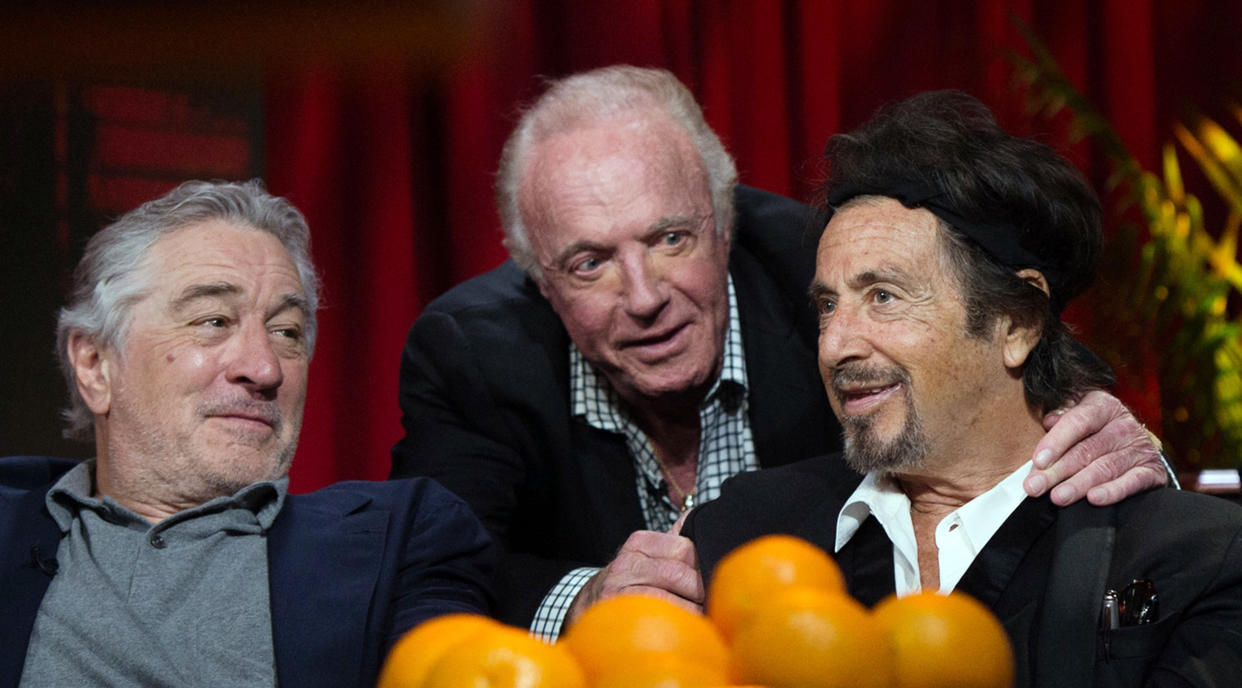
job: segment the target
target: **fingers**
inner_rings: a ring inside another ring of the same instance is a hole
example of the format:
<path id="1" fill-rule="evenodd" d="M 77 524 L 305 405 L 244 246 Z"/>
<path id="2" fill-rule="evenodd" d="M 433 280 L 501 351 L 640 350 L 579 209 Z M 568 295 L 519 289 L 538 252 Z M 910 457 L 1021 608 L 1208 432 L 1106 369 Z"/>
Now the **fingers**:
<path id="1" fill-rule="evenodd" d="M 1094 435 L 1114 421 L 1127 417 L 1131 419 L 1136 430 L 1140 427 L 1124 406 L 1113 396 L 1097 390 L 1089 392 L 1074 406 L 1057 410 L 1044 417 L 1044 426 L 1049 430 L 1035 448 L 1035 467 L 1042 469 L 1047 467 L 1063 456 L 1083 440 Z M 1081 469 L 1085 462 L 1073 471 Z"/>
<path id="2" fill-rule="evenodd" d="M 1121 453 L 1114 453 L 1094 461 L 1081 471 L 1053 488 L 1050 497 L 1054 504 L 1065 507 L 1087 495 L 1091 504 L 1104 505 L 1115 503 L 1142 490 L 1162 485 L 1166 481 L 1163 466 L 1155 467 L 1147 465 L 1132 466 L 1130 457 Z"/>
<path id="3" fill-rule="evenodd" d="M 686 509 L 681 513 L 673 525 L 669 529 L 668 534 L 673 535 L 679 535 L 684 524 L 690 513 L 690 510 Z"/>
<path id="4" fill-rule="evenodd" d="M 1035 448 L 1035 468 L 1023 483 L 1029 495 L 1038 496 L 1052 487 L 1051 500 L 1062 507 L 1088 495 L 1091 503 L 1101 505 L 1114 503 L 1134 493 L 1164 483 L 1164 464 L 1144 428 L 1120 402 L 1106 392 L 1093 391 L 1083 397 L 1077 405 L 1063 412 L 1050 422 L 1051 414 L 1045 421 L 1048 432 Z"/>
<path id="5" fill-rule="evenodd" d="M 1116 503 L 1135 493 L 1165 485 L 1167 481 L 1167 474 L 1163 466 L 1157 468 L 1147 465 L 1143 465 L 1134 468 L 1127 472 L 1119 478 L 1090 488 L 1087 492 L 1087 498 L 1090 503 L 1097 506 L 1104 506 Z"/>
<path id="6" fill-rule="evenodd" d="M 637 593 L 648 594 L 670 600 L 684 607 L 700 611 L 705 597 L 705 590 L 698 568 L 697 554 L 691 541 L 678 535 L 639 530 L 631 535 L 610 564 L 599 575 L 597 600 L 621 594 Z"/>

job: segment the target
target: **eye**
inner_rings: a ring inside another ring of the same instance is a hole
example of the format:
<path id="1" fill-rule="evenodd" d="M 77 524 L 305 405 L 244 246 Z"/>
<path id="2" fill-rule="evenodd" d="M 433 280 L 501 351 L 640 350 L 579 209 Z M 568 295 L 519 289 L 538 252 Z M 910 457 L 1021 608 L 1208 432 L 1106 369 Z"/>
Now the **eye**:
<path id="1" fill-rule="evenodd" d="M 836 304 L 834 300 L 830 299 L 820 299 L 817 304 L 817 312 L 822 316 L 831 315 L 835 310 Z"/>
<path id="2" fill-rule="evenodd" d="M 895 299 L 894 295 L 889 291 L 881 289 L 876 289 L 873 294 L 873 298 L 876 303 L 881 305 L 889 303 Z"/>
<path id="3" fill-rule="evenodd" d="M 680 231 L 670 231 L 661 235 L 659 242 L 666 246 L 677 246 L 683 243 L 686 238 L 686 232 Z"/>
<path id="4" fill-rule="evenodd" d="M 301 341 L 303 334 L 301 329 L 297 327 L 282 327 L 272 330 L 273 334 L 281 336 L 294 341 Z"/>
<path id="5" fill-rule="evenodd" d="M 591 256 L 580 259 L 571 265 L 571 270 L 575 275 L 586 276 L 598 270 L 602 264 L 602 260 L 596 256 Z"/>
<path id="6" fill-rule="evenodd" d="M 199 320 L 196 324 L 202 326 L 213 328 L 222 328 L 227 327 L 228 323 L 227 319 L 221 316 L 213 316 Z"/>

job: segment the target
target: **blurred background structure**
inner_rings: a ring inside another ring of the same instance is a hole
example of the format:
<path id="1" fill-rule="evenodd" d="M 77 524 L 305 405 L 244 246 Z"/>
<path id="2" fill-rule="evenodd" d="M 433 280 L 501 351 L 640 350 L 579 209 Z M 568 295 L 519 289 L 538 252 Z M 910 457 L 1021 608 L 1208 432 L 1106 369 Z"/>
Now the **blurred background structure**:
<path id="1" fill-rule="evenodd" d="M 302 492 L 343 478 L 385 478 L 390 445 L 402 434 L 396 402 L 399 355 L 409 325 L 427 301 L 505 259 L 492 200 L 492 176 L 504 140 L 521 105 L 540 91 L 540 79 L 614 63 L 668 67 L 697 94 L 709 122 L 733 151 L 744 183 L 808 200 L 819 177 L 819 152 L 830 135 L 860 125 L 880 104 L 933 88 L 962 88 L 991 105 L 1004 127 L 1037 135 L 1072 157 L 1104 197 L 1108 214 L 1131 195 L 1118 183 L 1116 156 L 1078 138 L 1088 131 L 1039 76 L 1018 69 L 1012 54 L 1033 56 L 1015 17 L 1045 45 L 1067 84 L 1094 106 L 1135 163 L 1144 170 L 1168 170 L 1165 142 L 1174 139 L 1177 123 L 1204 116 L 1237 121 L 1230 107 L 1242 102 L 1242 4 L 1226 0 L 425 0 L 423 3 L 52 3 L 8 12 L 0 27 L 0 454 L 49 453 L 85 457 L 93 448 L 59 439 L 58 409 L 65 403 L 52 351 L 54 315 L 86 238 L 116 215 L 188 178 L 263 178 L 307 213 L 325 283 L 320 342 L 312 366 L 307 412 L 292 485 Z M 1122 379 L 1120 394 L 1152 428 L 1177 441 L 1170 448 L 1180 467 L 1239 464 L 1230 443 L 1218 440 L 1224 424 L 1203 423 L 1203 410 L 1179 401 L 1158 364 L 1176 341 L 1118 329 L 1109 295 L 1138 282 L 1125 264 L 1107 271 L 1104 293 L 1068 315 L 1096 349 L 1108 352 Z M 1238 210 L 1194 164 L 1180 167 L 1183 187 L 1200 194 L 1207 228 L 1227 234 Z M 1133 247 L 1151 238 L 1146 218 L 1123 212 L 1112 232 L 1134 231 Z M 1227 320 L 1238 312 L 1230 294 L 1218 305 Z"/>

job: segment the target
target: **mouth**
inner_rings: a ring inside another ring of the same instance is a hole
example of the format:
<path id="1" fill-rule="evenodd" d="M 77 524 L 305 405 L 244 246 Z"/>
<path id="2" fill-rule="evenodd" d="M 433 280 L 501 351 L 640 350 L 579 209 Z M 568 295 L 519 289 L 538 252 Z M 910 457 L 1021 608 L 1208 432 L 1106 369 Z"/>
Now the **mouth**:
<path id="1" fill-rule="evenodd" d="M 263 409 L 211 408 L 204 415 L 210 420 L 216 420 L 224 423 L 234 430 L 244 432 L 274 432 L 278 430 L 280 423 L 279 412 L 275 411 L 269 412 Z"/>
<path id="2" fill-rule="evenodd" d="M 642 337 L 625 340 L 621 344 L 621 348 L 637 353 L 641 357 L 647 359 L 658 359 L 666 357 L 676 352 L 681 344 L 681 334 L 688 328 L 688 324 L 681 324 L 658 333 Z"/>
<path id="3" fill-rule="evenodd" d="M 834 385 L 834 392 L 841 405 L 842 413 L 847 416 L 861 415 L 872 411 L 900 391 L 903 383 L 899 381 L 881 385 L 853 386 L 846 387 Z"/>
<path id="4" fill-rule="evenodd" d="M 241 414 L 221 414 L 208 417 L 214 419 L 224 421 L 238 427 L 243 428 L 257 430 L 272 430 L 274 427 L 274 423 L 268 419 L 251 415 Z"/>

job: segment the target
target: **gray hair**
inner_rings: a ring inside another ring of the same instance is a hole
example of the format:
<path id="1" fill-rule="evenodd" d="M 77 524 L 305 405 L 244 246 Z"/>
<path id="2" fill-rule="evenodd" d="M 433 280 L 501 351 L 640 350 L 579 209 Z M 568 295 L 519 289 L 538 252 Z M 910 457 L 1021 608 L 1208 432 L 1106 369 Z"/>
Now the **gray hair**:
<path id="1" fill-rule="evenodd" d="M 736 166 L 717 135 L 708 126 L 698 105 L 688 89 L 666 70 L 617 65 L 598 69 L 553 81 L 546 92 L 527 110 L 504 145 L 497 176 L 496 197 L 506 245 L 515 263 L 537 280 L 541 274 L 519 206 L 519 191 L 530 154 L 535 146 L 552 135 L 620 114 L 651 109 L 661 111 L 686 131 L 707 172 L 718 236 L 726 235 L 733 218 L 733 192 L 737 182 Z"/>
<path id="2" fill-rule="evenodd" d="M 216 219 L 275 235 L 288 252 L 298 272 L 307 303 L 305 338 L 308 355 L 313 351 L 316 334 L 319 280 L 310 257 L 310 234 L 305 218 L 288 200 L 268 194 L 260 180 L 245 182 L 187 181 L 165 195 L 137 207 L 95 234 L 88 242 L 73 275 L 73 282 L 67 305 L 59 311 L 56 344 L 60 367 L 69 389 L 69 405 L 63 412 L 66 437 L 90 441 L 93 437 L 93 414 L 77 390 L 76 377 L 66 350 L 71 333 L 83 332 L 100 346 L 122 350 L 127 336 L 132 306 L 150 290 L 152 274 L 142 268 L 151 246 L 160 238 L 186 226 Z"/>

